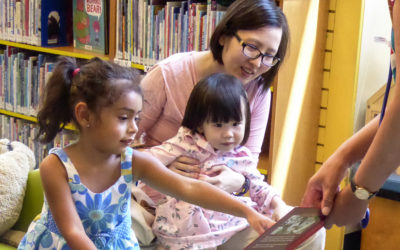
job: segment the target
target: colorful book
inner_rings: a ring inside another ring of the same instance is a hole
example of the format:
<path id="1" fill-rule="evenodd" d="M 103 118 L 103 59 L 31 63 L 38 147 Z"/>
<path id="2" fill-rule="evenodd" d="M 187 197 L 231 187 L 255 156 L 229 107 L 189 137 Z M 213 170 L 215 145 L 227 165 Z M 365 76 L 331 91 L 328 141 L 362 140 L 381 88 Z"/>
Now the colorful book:
<path id="1" fill-rule="evenodd" d="M 89 51 L 95 52 L 97 53 L 108 54 L 108 38 L 107 34 L 108 26 L 108 0 L 73 0 L 73 43 L 75 48 L 83 49 Z"/>

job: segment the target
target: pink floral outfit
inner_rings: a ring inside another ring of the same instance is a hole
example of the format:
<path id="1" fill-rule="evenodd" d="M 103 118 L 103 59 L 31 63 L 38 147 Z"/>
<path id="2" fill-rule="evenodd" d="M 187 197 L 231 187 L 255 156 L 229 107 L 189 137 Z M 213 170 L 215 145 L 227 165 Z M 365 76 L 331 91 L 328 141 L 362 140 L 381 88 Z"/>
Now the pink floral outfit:
<path id="1" fill-rule="evenodd" d="M 196 205 L 193 205 L 159 193 L 155 193 L 148 187 L 143 187 L 146 193 L 152 193 L 151 197 L 158 204 L 156 208 L 156 217 L 152 227 L 154 232 L 162 245 L 168 249 L 197 249 L 214 248 L 222 244 L 232 237 L 233 235 L 249 226 L 246 219 L 222 213 L 204 209 Z M 277 195 L 273 188 L 263 181 L 263 177 L 256 168 L 256 163 L 250 151 L 245 147 L 240 146 L 229 152 L 223 153 L 215 151 L 202 135 L 196 134 L 192 134 L 188 128 L 181 127 L 176 136 L 163 143 L 148 150 L 148 152 L 159 159 L 163 163 L 167 165 L 174 161 L 178 156 L 188 156 L 200 160 L 201 164 L 201 174 L 217 165 L 225 165 L 247 177 L 250 181 L 250 197 L 235 197 L 260 212 L 268 216 L 272 216 L 271 202 L 273 197 Z"/>

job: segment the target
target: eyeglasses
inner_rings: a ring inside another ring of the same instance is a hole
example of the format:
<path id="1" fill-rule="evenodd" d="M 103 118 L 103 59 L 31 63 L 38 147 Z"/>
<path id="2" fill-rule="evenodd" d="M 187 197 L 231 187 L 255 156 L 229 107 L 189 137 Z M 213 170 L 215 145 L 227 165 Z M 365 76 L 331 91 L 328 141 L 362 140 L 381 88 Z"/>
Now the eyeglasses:
<path id="1" fill-rule="evenodd" d="M 255 46 L 254 45 L 245 43 L 236 33 L 234 35 L 237 39 L 239 43 L 242 47 L 242 53 L 247 57 L 252 59 L 256 59 L 260 57 L 261 55 L 261 63 L 268 67 L 272 67 L 277 64 L 280 60 L 280 58 L 274 56 L 269 54 L 264 54 Z"/>

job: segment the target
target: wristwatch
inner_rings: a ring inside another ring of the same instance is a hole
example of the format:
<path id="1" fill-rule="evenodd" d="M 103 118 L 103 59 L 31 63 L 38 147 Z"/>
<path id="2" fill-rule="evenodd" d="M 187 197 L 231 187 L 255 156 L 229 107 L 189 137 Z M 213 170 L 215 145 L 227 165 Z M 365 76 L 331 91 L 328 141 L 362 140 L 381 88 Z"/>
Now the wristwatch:
<path id="1" fill-rule="evenodd" d="M 363 200 L 368 200 L 370 199 L 377 194 L 378 191 L 374 192 L 371 192 L 364 188 L 356 185 L 354 182 L 354 178 L 352 178 L 350 182 L 350 185 L 353 193 L 358 199 Z"/>

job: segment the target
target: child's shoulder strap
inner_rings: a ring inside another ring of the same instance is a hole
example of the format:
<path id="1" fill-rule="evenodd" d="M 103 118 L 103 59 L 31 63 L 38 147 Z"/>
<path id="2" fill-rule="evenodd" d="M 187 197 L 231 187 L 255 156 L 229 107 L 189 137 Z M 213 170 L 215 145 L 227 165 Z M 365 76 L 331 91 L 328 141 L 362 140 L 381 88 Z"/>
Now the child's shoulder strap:
<path id="1" fill-rule="evenodd" d="M 49 154 L 53 154 L 57 156 L 66 170 L 67 172 L 68 178 L 76 178 L 79 176 L 77 171 L 65 151 L 61 148 L 52 148 L 51 150 L 50 148 Z"/>
<path id="2" fill-rule="evenodd" d="M 123 175 L 127 182 L 128 181 L 132 181 L 132 165 L 133 149 L 129 147 L 127 147 L 127 148 L 123 154 L 121 156 L 121 175 Z"/>

